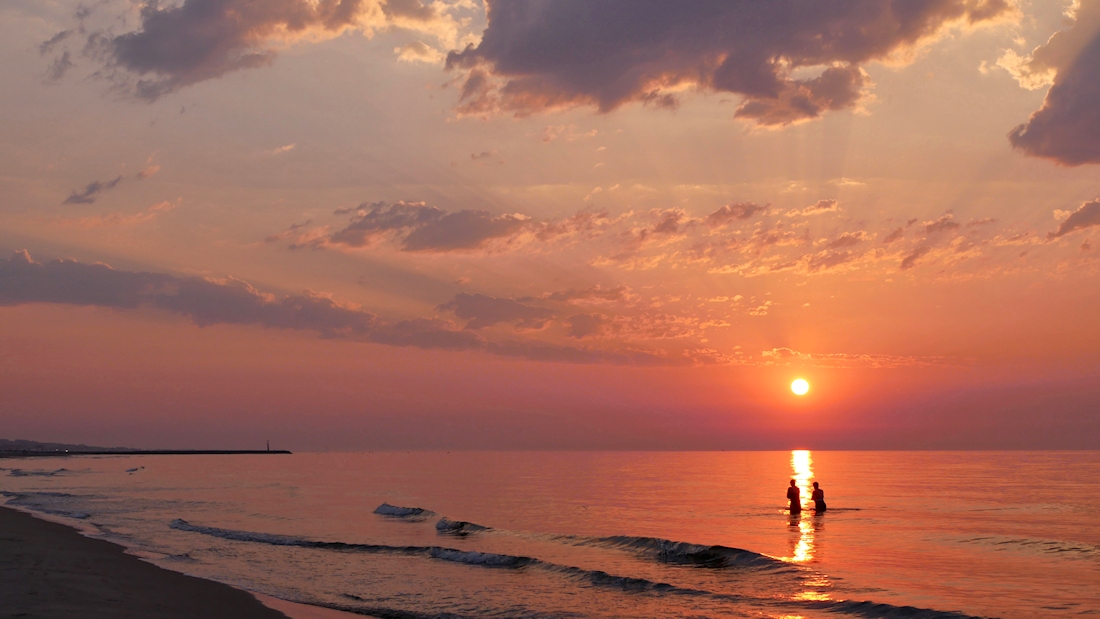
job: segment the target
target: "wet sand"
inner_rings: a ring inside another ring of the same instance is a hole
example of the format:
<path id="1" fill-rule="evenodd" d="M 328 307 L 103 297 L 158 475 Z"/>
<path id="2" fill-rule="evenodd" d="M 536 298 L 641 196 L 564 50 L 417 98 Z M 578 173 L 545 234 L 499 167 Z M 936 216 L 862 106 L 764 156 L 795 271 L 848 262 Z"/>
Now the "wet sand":
<path id="1" fill-rule="evenodd" d="M 123 618 L 174 619 L 178 618 L 241 619 L 288 619 L 285 614 L 265 606 L 249 593 L 229 586 L 163 569 L 125 553 L 122 547 L 105 541 L 87 538 L 67 526 L 41 520 L 12 509 L 0 507 L 0 616 L 36 618 Z"/>

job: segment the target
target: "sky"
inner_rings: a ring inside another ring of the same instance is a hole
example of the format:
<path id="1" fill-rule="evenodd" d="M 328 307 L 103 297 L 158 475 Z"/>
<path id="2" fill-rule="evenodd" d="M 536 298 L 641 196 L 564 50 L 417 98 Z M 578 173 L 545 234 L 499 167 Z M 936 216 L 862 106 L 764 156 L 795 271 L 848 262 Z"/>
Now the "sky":
<path id="1" fill-rule="evenodd" d="M 543 0 L 178 0 L 174 2 L 10 0 L 0 5 L 0 411 L 0 437 L 152 448 L 246 448 L 264 445 L 301 450 L 464 449 L 1097 449 L 1100 441 L 1100 0 L 795 0 L 755 1 Z M 805 397 L 789 390 L 796 377 L 812 385 Z"/>

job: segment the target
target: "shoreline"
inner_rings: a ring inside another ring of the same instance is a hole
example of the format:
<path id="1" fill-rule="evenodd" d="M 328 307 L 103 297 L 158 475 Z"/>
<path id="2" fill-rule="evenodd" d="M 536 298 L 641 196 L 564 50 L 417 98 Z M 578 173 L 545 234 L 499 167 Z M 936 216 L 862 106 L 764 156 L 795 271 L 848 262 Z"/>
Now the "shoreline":
<path id="1" fill-rule="evenodd" d="M 4 575 L 4 585 L 0 590 L 0 605 L 8 615 L 42 618 L 83 617 L 91 619 L 126 618 L 177 619 L 202 617 L 212 619 L 292 619 L 288 615 L 264 604 L 253 593 L 220 583 L 165 569 L 127 553 L 123 546 L 104 540 L 88 538 L 72 527 L 35 517 L 30 513 L 0 505 L 0 570 Z"/>

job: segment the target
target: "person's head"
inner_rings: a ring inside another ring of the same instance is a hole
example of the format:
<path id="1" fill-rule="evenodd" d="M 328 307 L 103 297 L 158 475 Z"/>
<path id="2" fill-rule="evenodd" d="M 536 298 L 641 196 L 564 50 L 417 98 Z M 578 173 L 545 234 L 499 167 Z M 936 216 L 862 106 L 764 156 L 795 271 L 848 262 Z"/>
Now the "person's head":
<path id="1" fill-rule="evenodd" d="M 790 482 L 790 484 L 792 487 L 796 485 L 796 481 L 793 479 L 791 479 Z"/>
<path id="2" fill-rule="evenodd" d="M 813 482 L 813 484 L 812 484 L 815 489 L 817 489 L 819 486 L 818 482 Z"/>

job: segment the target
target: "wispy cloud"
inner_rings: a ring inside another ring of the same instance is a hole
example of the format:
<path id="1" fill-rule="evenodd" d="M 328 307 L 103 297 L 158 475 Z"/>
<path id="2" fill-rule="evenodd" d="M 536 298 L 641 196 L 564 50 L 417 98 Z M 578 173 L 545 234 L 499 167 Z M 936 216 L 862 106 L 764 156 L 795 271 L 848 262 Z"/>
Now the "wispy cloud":
<path id="1" fill-rule="evenodd" d="M 431 349 L 478 351 L 491 354 L 535 360 L 578 363 L 655 364 L 681 364 L 694 362 L 694 358 L 667 356 L 658 352 L 601 350 L 529 340 L 486 340 L 469 329 L 457 329 L 449 322 L 431 318 L 416 318 L 388 321 L 370 312 L 313 291 L 278 298 L 236 278 L 214 279 L 177 276 L 159 273 L 115 270 L 105 264 L 88 264 L 67 260 L 38 263 L 24 250 L 0 262 L 0 306 L 47 303 L 127 309 L 154 308 L 178 314 L 201 326 L 221 324 L 262 326 L 266 328 L 310 331 L 327 338 Z M 475 318 L 487 319 L 481 312 Z"/>
<path id="2" fill-rule="evenodd" d="M 180 200 L 173 202 L 166 201 L 155 204 L 144 210 L 136 213 L 113 213 L 76 218 L 60 218 L 55 220 L 56 224 L 63 227 L 94 228 L 137 225 L 150 222 L 179 206 Z"/>
<path id="3" fill-rule="evenodd" d="M 69 197 L 64 200 L 62 204 L 92 204 L 103 194 L 113 189 L 123 180 L 123 176 L 119 176 L 109 181 L 95 181 L 90 183 L 81 191 L 74 190 Z"/>

